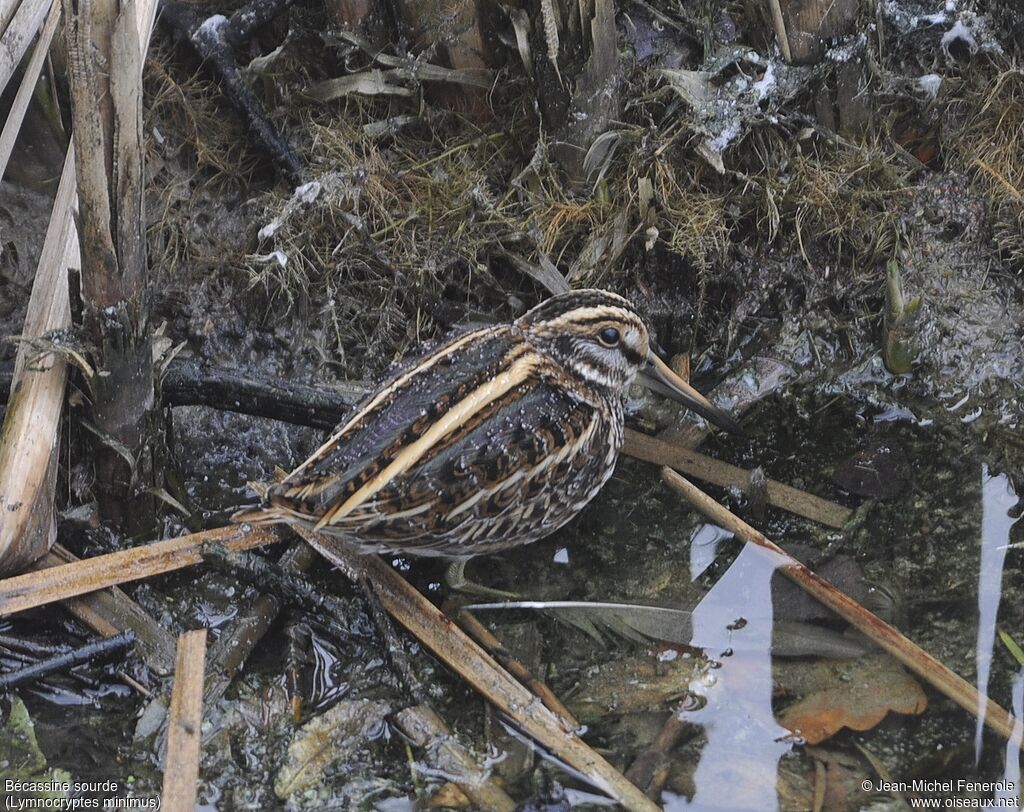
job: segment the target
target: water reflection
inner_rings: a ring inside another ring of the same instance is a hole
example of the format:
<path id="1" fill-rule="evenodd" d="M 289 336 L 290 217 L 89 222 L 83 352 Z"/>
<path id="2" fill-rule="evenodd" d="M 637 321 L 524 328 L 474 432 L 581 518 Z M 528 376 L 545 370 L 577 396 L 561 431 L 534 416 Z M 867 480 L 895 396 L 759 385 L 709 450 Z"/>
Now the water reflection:
<path id="1" fill-rule="evenodd" d="M 790 749 L 789 732 L 776 723 L 772 709 L 772 671 L 771 666 L 772 620 L 771 582 L 773 571 L 787 560 L 749 543 L 693 612 L 693 643 L 721 662 L 721 668 L 710 672 L 714 677 L 713 684 L 694 685 L 693 690 L 702 692 L 707 700 L 701 709 L 684 713 L 687 721 L 704 727 L 707 738 L 694 777 L 696 791 L 691 800 L 666 792 L 663 800 L 666 810 L 737 809 L 777 810 L 776 777 L 778 759 Z"/>
<path id="2" fill-rule="evenodd" d="M 1003 782 L 1008 789 L 1000 789 L 996 791 L 994 798 L 1017 802 L 1019 807 L 1019 796 L 1021 784 L 1021 774 L 1019 761 L 1021 736 L 1024 731 L 1024 671 L 1023 668 L 1014 679 L 1011 690 L 1013 714 L 1016 718 L 1013 734 L 1006 744 L 1005 759 L 1005 767 L 1003 777 Z"/>
<path id="3" fill-rule="evenodd" d="M 719 544 L 724 540 L 732 538 L 733 534 L 713 524 L 705 523 L 696 527 L 691 535 L 689 548 L 690 552 L 690 574 L 691 580 L 697 579 L 715 561 Z"/>
<path id="4" fill-rule="evenodd" d="M 1011 528 L 1017 520 L 1010 517 L 1009 512 L 1019 501 L 1006 474 L 990 476 L 987 465 L 983 464 L 981 474 L 982 520 L 981 524 L 978 605 L 979 614 L 976 653 L 977 684 L 980 691 L 975 740 L 975 765 L 980 763 L 982 749 L 985 713 L 986 708 L 984 699 L 987 694 L 996 633 L 997 615 L 1001 596 L 1004 562 L 1010 539 Z"/>

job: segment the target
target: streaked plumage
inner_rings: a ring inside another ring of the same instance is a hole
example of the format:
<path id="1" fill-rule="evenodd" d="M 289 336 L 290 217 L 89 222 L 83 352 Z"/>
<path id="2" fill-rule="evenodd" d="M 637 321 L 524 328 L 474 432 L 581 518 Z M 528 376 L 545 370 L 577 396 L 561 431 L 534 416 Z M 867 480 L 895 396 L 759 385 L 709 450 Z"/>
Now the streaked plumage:
<path id="1" fill-rule="evenodd" d="M 487 327 L 456 335 L 387 379 L 311 457 L 280 482 L 258 487 L 263 496 L 262 508 L 236 515 L 237 522 L 294 522 L 341 538 L 364 552 L 390 551 L 461 558 L 538 541 L 566 523 L 592 499 L 611 475 L 623 440 L 623 394 L 648 361 L 649 337 L 642 320 L 624 298 L 603 291 L 585 290 L 552 297 L 510 324 Z M 681 396 L 713 419 L 728 420 L 690 389 Z"/>

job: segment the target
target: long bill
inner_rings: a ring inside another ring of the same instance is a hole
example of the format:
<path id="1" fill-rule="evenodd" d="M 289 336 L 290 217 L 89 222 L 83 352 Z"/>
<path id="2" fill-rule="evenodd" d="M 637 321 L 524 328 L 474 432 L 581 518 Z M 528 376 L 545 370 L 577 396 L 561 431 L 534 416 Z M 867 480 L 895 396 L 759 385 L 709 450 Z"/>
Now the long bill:
<path id="1" fill-rule="evenodd" d="M 639 382 L 653 391 L 671 398 L 698 414 L 714 425 L 728 432 L 741 435 L 745 434 L 741 426 L 726 412 L 712 403 L 673 371 L 652 350 L 648 356 L 647 366 L 640 371 Z"/>

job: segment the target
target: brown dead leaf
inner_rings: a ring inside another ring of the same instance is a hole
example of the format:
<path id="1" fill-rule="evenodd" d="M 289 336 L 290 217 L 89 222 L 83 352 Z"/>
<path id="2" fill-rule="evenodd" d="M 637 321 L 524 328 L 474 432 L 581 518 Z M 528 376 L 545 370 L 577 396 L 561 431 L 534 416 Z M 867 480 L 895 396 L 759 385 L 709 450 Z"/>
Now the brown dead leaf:
<path id="1" fill-rule="evenodd" d="M 321 781 L 325 772 L 331 765 L 343 763 L 374 737 L 373 731 L 382 724 L 391 707 L 387 702 L 359 699 L 341 701 L 325 713 L 315 718 L 297 730 L 289 746 L 287 756 L 275 779 L 274 791 L 282 801 L 294 796 L 298 796 Z"/>
<path id="2" fill-rule="evenodd" d="M 844 727 L 862 731 L 874 728 L 890 711 L 907 714 L 921 714 L 927 706 L 927 699 L 919 683 L 892 658 L 881 653 L 854 660 L 822 661 L 809 665 L 801 663 L 783 664 L 775 669 L 776 680 L 783 692 L 801 697 L 778 715 L 779 723 L 812 745 L 822 742 Z"/>
<path id="3" fill-rule="evenodd" d="M 462 791 L 457 785 L 451 782 L 447 782 L 440 787 L 429 800 L 427 806 L 431 809 L 468 809 L 471 805 L 471 801 Z"/>

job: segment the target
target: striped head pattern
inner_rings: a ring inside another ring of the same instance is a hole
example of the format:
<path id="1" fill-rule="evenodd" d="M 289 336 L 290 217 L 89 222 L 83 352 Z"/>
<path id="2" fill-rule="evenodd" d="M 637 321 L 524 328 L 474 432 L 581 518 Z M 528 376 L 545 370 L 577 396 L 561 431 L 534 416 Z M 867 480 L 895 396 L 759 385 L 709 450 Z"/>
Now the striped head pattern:
<path id="1" fill-rule="evenodd" d="M 621 397 L 646 362 L 649 351 L 649 334 L 643 321 L 628 301 L 618 295 L 598 290 L 580 290 L 557 295 L 536 306 L 518 319 L 514 325 L 536 349 L 576 375 L 605 396 Z"/>

